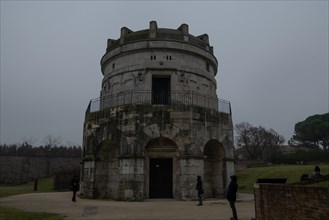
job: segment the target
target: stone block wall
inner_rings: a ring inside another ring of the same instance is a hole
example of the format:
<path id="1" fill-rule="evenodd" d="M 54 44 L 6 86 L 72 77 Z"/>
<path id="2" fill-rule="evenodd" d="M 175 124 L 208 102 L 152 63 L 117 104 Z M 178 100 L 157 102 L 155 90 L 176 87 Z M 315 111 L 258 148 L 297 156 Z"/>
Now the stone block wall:
<path id="1" fill-rule="evenodd" d="M 151 158 L 172 158 L 173 162 L 172 179 L 172 197 L 184 200 L 195 198 L 195 183 L 197 174 L 201 176 L 207 189 L 205 197 L 220 197 L 224 195 L 227 184 L 228 177 L 234 173 L 233 154 L 233 137 L 232 120 L 230 115 L 213 110 L 200 107 L 181 105 L 154 106 L 148 105 L 125 105 L 87 114 L 85 123 L 82 166 L 83 172 L 81 179 L 82 192 L 86 198 L 96 198 L 126 200 L 142 200 L 150 196 L 149 190 L 150 166 L 149 162 Z"/>
<path id="2" fill-rule="evenodd" d="M 255 186 L 255 198 L 256 220 L 276 220 L 278 219 L 283 220 L 319 220 L 328 219 L 329 213 L 329 187 L 319 187 L 295 185 L 260 184 Z"/>

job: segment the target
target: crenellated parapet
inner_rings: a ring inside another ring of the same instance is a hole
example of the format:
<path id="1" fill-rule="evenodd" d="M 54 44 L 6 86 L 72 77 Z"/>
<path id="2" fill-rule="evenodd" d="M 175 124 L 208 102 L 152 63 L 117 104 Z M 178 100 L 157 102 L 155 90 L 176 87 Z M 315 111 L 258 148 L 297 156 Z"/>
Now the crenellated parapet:
<path id="1" fill-rule="evenodd" d="M 207 34 L 203 34 L 199 36 L 194 36 L 189 33 L 189 28 L 187 24 L 183 24 L 175 30 L 175 29 L 158 28 L 156 21 L 151 21 L 150 24 L 149 29 L 137 31 L 135 32 L 126 27 L 121 28 L 121 33 L 120 38 L 116 40 L 112 39 L 108 39 L 107 52 L 108 52 L 124 43 L 129 43 L 137 41 L 152 40 L 174 40 L 195 45 L 204 49 L 208 51 L 213 54 L 213 47 L 209 45 L 209 38 Z"/>
<path id="2" fill-rule="evenodd" d="M 151 21 L 148 29 L 136 31 L 133 31 L 126 27 L 121 28 L 120 38 L 116 40 L 114 39 L 108 39 L 106 52 L 101 61 L 103 74 L 106 66 L 115 56 L 123 53 L 124 52 L 131 52 L 134 50 L 146 50 L 151 49 L 155 50 L 157 49 L 180 50 L 200 56 L 202 56 L 213 68 L 216 75 L 218 63 L 216 58 L 213 54 L 213 47 L 209 43 L 209 36 L 206 34 L 195 36 L 189 33 L 189 28 L 187 24 L 183 24 L 176 29 L 158 28 L 156 21 Z M 127 46 L 132 45 L 134 46 Z"/>

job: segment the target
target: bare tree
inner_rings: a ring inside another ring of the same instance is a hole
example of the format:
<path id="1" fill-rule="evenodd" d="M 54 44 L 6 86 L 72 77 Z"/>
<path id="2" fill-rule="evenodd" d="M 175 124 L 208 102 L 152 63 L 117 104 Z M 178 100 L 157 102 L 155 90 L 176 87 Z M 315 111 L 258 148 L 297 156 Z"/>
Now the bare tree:
<path id="1" fill-rule="evenodd" d="M 284 142 L 284 137 L 276 133 L 273 129 L 267 129 L 261 126 L 257 127 L 252 126 L 249 122 L 243 122 L 235 125 L 236 137 L 236 143 L 239 149 L 240 147 L 244 155 L 247 159 L 257 160 L 261 160 L 265 159 L 266 160 L 270 159 L 273 154 L 277 152 L 278 147 Z"/>
<path id="2" fill-rule="evenodd" d="M 52 135 L 48 134 L 44 139 L 45 146 L 51 148 L 57 146 L 61 144 L 61 140 L 62 141 L 60 136 L 54 137 Z"/>
<path id="3" fill-rule="evenodd" d="M 25 146 L 23 145 L 28 146 L 33 146 L 35 144 L 36 140 L 36 139 L 31 136 L 29 137 L 24 136 L 24 137 L 21 138 L 22 142 L 22 146 Z"/>

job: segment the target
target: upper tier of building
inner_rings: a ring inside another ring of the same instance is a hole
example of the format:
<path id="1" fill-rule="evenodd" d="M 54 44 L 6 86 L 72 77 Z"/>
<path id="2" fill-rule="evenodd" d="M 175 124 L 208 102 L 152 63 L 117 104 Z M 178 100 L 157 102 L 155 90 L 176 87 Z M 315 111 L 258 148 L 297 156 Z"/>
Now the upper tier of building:
<path id="1" fill-rule="evenodd" d="M 137 50 L 161 49 L 172 50 L 180 50 L 200 56 L 210 64 L 214 71 L 214 75 L 216 75 L 218 63 L 216 58 L 213 53 L 213 47 L 209 43 L 209 38 L 207 34 L 196 36 L 189 34 L 189 29 L 187 24 L 183 24 L 177 29 L 158 28 L 156 21 L 151 21 L 149 29 L 137 31 L 133 31 L 125 27 L 121 28 L 121 33 L 120 38 L 116 40 L 112 39 L 108 39 L 106 52 L 101 61 L 101 65 L 103 74 L 108 63 L 117 56 L 123 53 L 128 53 Z M 132 45 L 134 46 L 127 46 Z"/>

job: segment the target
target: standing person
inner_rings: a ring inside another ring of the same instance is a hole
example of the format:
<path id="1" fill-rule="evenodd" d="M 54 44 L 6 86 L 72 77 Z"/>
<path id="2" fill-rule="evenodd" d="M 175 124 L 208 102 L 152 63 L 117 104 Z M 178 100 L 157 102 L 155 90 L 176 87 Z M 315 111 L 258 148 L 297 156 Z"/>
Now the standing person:
<path id="1" fill-rule="evenodd" d="M 236 200 L 236 195 L 238 187 L 237 181 L 237 177 L 234 175 L 229 177 L 232 179 L 228 187 L 227 195 L 226 197 L 230 204 L 230 206 L 232 210 L 233 216 L 231 219 L 232 220 L 238 220 L 237 215 L 235 204 Z"/>
<path id="2" fill-rule="evenodd" d="M 320 167 L 319 166 L 315 166 L 314 172 L 312 176 L 314 178 L 322 176 L 320 172 Z"/>
<path id="3" fill-rule="evenodd" d="M 77 175 L 75 175 L 72 180 L 71 183 L 73 194 L 72 201 L 75 202 L 76 202 L 76 194 L 78 190 L 79 192 L 79 186 L 80 182 L 79 184 L 79 179 Z"/>
<path id="4" fill-rule="evenodd" d="M 198 198 L 198 202 L 199 200 L 198 206 L 202 206 L 203 204 L 202 198 L 202 194 L 204 194 L 204 192 L 202 184 L 201 176 L 197 176 L 197 182 L 196 187 Z"/>

